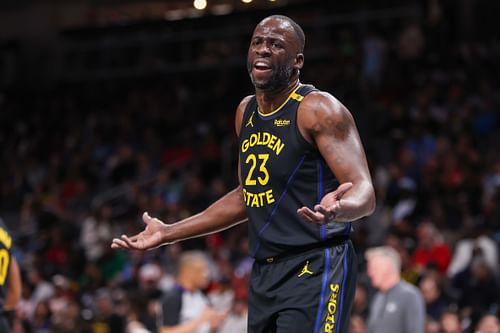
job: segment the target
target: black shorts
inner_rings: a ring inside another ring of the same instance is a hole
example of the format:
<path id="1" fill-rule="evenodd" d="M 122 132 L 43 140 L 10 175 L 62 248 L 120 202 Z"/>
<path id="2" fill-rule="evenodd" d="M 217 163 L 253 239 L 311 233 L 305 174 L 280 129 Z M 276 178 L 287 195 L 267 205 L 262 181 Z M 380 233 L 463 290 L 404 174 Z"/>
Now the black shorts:
<path id="1" fill-rule="evenodd" d="M 268 263 L 264 262 L 255 262 L 253 267 L 249 290 L 249 300 L 248 333 L 347 333 L 349 328 L 349 321 L 356 283 L 357 265 L 356 256 L 351 241 L 348 240 L 336 246 L 325 248 L 318 248 Z"/>

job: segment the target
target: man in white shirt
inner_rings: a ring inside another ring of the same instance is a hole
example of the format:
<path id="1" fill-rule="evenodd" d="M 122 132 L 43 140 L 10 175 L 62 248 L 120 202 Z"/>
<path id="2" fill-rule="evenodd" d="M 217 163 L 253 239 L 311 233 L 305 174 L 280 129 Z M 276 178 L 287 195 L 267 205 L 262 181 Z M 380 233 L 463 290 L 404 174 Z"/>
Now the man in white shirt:
<path id="1" fill-rule="evenodd" d="M 213 333 L 220 326 L 224 319 L 225 315 L 211 308 L 208 303 L 207 299 L 201 290 L 207 287 L 209 281 L 208 274 L 208 263 L 203 253 L 195 251 L 190 251 L 183 254 L 180 259 L 176 283 L 174 288 L 164 293 L 161 303 L 162 310 L 161 325 L 158 333 Z"/>

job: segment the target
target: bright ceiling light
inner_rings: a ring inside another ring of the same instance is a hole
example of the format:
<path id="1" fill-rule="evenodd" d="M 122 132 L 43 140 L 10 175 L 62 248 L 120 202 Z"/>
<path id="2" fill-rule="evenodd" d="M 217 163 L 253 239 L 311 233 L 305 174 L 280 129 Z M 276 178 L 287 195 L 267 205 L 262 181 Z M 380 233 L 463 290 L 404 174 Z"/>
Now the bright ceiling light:
<path id="1" fill-rule="evenodd" d="M 204 10 L 207 6 L 207 0 L 194 0 L 193 5 L 195 9 L 200 10 Z"/>
<path id="2" fill-rule="evenodd" d="M 254 0 L 240 0 L 244 3 L 250 3 Z"/>

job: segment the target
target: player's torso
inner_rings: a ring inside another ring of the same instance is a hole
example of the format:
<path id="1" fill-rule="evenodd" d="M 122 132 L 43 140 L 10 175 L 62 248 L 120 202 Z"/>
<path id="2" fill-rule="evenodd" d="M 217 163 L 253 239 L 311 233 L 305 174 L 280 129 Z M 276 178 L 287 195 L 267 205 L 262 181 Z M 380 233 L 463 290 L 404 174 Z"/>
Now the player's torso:
<path id="1" fill-rule="evenodd" d="M 302 221 L 295 211 L 302 206 L 314 206 L 327 191 L 331 191 L 336 185 L 336 181 L 318 151 L 302 137 L 297 125 L 297 110 L 305 95 L 315 89 L 311 86 L 301 85 L 290 96 L 279 109 L 265 116 L 258 112 L 256 101 L 253 97 L 246 108 L 241 128 L 239 153 L 243 194 L 249 219 L 249 231 L 251 254 L 258 258 L 262 258 L 279 254 L 292 247 L 307 245 L 324 239 L 334 233 L 343 233 L 345 225 L 322 227 Z"/>

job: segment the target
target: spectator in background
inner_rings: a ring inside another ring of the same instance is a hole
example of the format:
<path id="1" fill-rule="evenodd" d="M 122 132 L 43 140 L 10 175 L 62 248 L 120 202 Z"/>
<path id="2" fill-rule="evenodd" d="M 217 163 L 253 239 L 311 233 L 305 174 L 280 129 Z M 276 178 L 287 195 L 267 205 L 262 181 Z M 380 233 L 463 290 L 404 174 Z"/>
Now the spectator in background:
<path id="1" fill-rule="evenodd" d="M 41 270 L 35 268 L 28 272 L 28 282 L 33 290 L 29 301 L 30 305 L 28 308 L 34 310 L 38 304 L 38 303 L 43 302 L 48 300 L 55 295 L 55 289 L 54 285 L 45 279 L 42 274 Z M 32 313 L 29 313 L 27 317 L 31 317 Z"/>
<path id="2" fill-rule="evenodd" d="M 424 303 L 419 291 L 417 288 L 402 280 L 400 275 L 401 261 L 399 254 L 393 248 L 385 246 L 386 247 L 378 247 L 369 249 L 366 253 L 366 258 L 368 262 L 367 272 L 373 286 L 379 290 L 372 301 L 369 318 L 367 324 L 367 333 L 424 333 L 425 313 Z"/>
<path id="3" fill-rule="evenodd" d="M 240 297 L 235 298 L 233 306 L 227 317 L 224 321 L 217 333 L 246 333 L 247 331 L 248 308 L 247 299 Z"/>
<path id="4" fill-rule="evenodd" d="M 469 317 L 473 323 L 478 321 L 482 313 L 493 311 L 498 308 L 500 300 L 500 291 L 499 282 L 495 274 L 490 268 L 483 258 L 477 256 L 465 270 L 455 276 L 451 284 L 459 294 L 459 299 L 458 303 L 464 314 Z"/>
<path id="5" fill-rule="evenodd" d="M 385 56 L 387 49 L 385 40 L 375 33 L 374 34 L 371 29 L 363 41 L 363 56 L 361 74 L 364 81 L 371 87 L 368 88 L 378 88 L 381 82 L 385 61 Z"/>
<path id="6" fill-rule="evenodd" d="M 178 332 L 193 333 L 214 333 L 224 320 L 225 315 L 213 309 L 209 306 L 208 301 L 201 291 L 208 286 L 209 281 L 207 260 L 202 252 L 194 251 L 187 251 L 180 256 L 176 285 L 173 289 L 166 292 L 162 297 L 161 304 L 162 311 L 161 316 L 159 333 L 174 333 Z"/>
<path id="7" fill-rule="evenodd" d="M 444 312 L 441 316 L 440 321 L 442 333 L 461 333 L 462 331 L 460 320 L 459 316 L 457 312 L 448 310 Z"/>
<path id="8" fill-rule="evenodd" d="M 61 310 L 60 320 L 55 324 L 55 332 L 60 333 L 89 333 L 88 323 L 84 322 L 84 321 L 81 315 L 82 309 L 78 302 L 73 299 L 65 308 Z"/>
<path id="9" fill-rule="evenodd" d="M 417 228 L 417 235 L 418 243 L 412 257 L 412 262 L 421 273 L 427 265 L 434 265 L 440 273 L 445 273 L 450 261 L 451 253 L 449 246 L 445 243 L 441 234 L 437 228 L 432 223 L 424 222 Z"/>
<path id="10" fill-rule="evenodd" d="M 108 247 L 107 245 L 112 237 L 113 230 L 111 225 L 112 207 L 105 205 L 95 208 L 95 213 L 90 215 L 83 221 L 80 236 L 80 243 L 84 250 L 87 260 L 92 261 L 97 261 L 101 259 Z"/>
<path id="11" fill-rule="evenodd" d="M 442 333 L 441 330 L 439 323 L 434 320 L 430 318 L 427 318 L 425 325 L 425 333 Z"/>
<path id="12" fill-rule="evenodd" d="M 467 268 L 473 258 L 479 256 L 483 258 L 490 268 L 490 269 L 495 270 L 498 263 L 498 252 L 497 245 L 482 229 L 475 229 L 473 230 L 466 230 L 464 233 L 465 237 L 457 242 L 452 259 L 447 271 L 448 277 L 453 277 L 460 272 Z"/>
<path id="13" fill-rule="evenodd" d="M 477 329 L 475 333 L 500 333 L 500 323 L 499 318 L 493 315 L 486 315 L 481 318 L 481 319 L 478 325 L 477 324 Z"/>
<path id="14" fill-rule="evenodd" d="M 364 285 L 358 283 L 356 286 L 354 299 L 352 312 L 353 314 L 357 314 L 364 318 L 366 318 L 368 314 L 368 310 L 369 306 L 368 301 L 367 291 Z"/>
<path id="15" fill-rule="evenodd" d="M 117 313 L 114 304 L 112 296 L 109 290 L 105 289 L 98 290 L 95 298 L 95 302 L 94 317 L 91 322 L 91 333 L 123 333 L 125 329 L 125 318 L 121 315 Z"/>
<path id="16" fill-rule="evenodd" d="M 438 320 L 441 316 L 448 306 L 449 302 L 445 297 L 442 292 L 443 289 L 438 276 L 435 274 L 428 274 L 419 282 L 419 287 L 423 297 L 425 303 L 426 311 L 427 315 L 429 316 L 434 320 Z"/>
<path id="17" fill-rule="evenodd" d="M 351 317 L 350 324 L 349 333 L 365 333 L 366 326 L 365 321 L 362 316 L 361 316 L 357 314 L 353 314 Z"/>
<path id="18" fill-rule="evenodd" d="M 31 321 L 32 326 L 34 333 L 51 333 L 53 329 L 52 318 L 52 313 L 49 306 L 48 301 L 44 301 L 37 303 L 36 308 L 35 306 L 33 317 Z M 96 331 L 92 333 L 97 333 Z"/>
<path id="19" fill-rule="evenodd" d="M 143 323 L 143 318 L 147 305 L 142 297 L 138 294 L 133 293 L 129 295 L 125 300 L 124 307 L 124 311 L 126 319 L 126 324 L 125 333 L 152 333 L 146 327 Z"/>
<path id="20" fill-rule="evenodd" d="M 234 306 L 235 298 L 235 292 L 231 280 L 223 276 L 217 283 L 212 285 L 210 289 L 208 296 L 209 302 L 214 308 L 220 311 L 229 311 Z M 233 269 L 228 264 L 228 270 Z M 232 273 L 229 271 L 228 275 Z"/>

